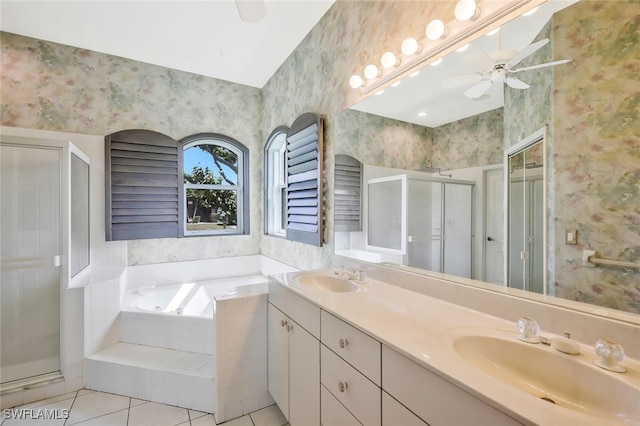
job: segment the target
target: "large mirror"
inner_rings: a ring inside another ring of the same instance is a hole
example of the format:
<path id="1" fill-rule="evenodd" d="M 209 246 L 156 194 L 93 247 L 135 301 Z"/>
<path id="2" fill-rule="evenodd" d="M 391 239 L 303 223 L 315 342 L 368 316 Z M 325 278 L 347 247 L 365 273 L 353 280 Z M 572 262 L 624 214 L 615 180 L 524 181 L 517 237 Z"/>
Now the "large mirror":
<path id="1" fill-rule="evenodd" d="M 470 234 L 472 249 L 470 272 L 460 273 L 482 281 L 634 313 L 640 313 L 640 268 L 582 265 L 583 250 L 595 250 L 598 257 L 640 263 L 640 78 L 640 39 L 638 35 L 640 7 L 635 1 L 548 1 L 534 13 L 520 17 L 502 27 L 499 32 L 484 36 L 446 57 L 436 66 L 428 66 L 378 95 L 371 96 L 335 117 L 335 154 L 349 155 L 362 163 L 363 231 L 336 232 L 335 253 L 369 261 L 423 267 L 409 264 L 408 256 L 396 257 L 367 245 L 367 186 L 370 179 L 401 177 L 466 182 L 473 187 Z M 549 40 L 512 68 L 526 68 L 506 75 L 519 80 L 515 82 L 495 71 L 480 72 L 487 56 L 499 62 L 543 40 Z M 446 225 L 446 219 L 428 223 L 432 229 Z M 530 143 L 540 129 L 545 129 L 540 142 Z M 536 67 L 554 61 L 562 61 L 554 66 Z M 407 247 L 411 247 L 411 235 L 407 235 Z"/>

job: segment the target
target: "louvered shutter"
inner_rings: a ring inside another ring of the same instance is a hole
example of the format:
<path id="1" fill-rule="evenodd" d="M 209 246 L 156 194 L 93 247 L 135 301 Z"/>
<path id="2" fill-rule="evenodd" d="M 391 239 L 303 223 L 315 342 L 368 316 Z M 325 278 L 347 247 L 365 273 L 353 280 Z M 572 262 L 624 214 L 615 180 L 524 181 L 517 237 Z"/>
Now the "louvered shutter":
<path id="1" fill-rule="evenodd" d="M 306 113 L 296 119 L 287 134 L 287 239 L 314 245 L 321 246 L 323 230 L 322 204 L 323 125 L 321 117 L 312 113 Z"/>
<path id="2" fill-rule="evenodd" d="M 356 159 L 350 156 L 344 155 L 335 155 L 335 177 L 334 200 L 334 226 L 336 232 L 355 232 L 362 231 L 362 219 L 361 199 L 362 177 L 362 164 Z"/>
<path id="3" fill-rule="evenodd" d="M 105 172 L 106 186 L 106 241 L 175 237 L 180 236 L 180 212 L 179 189 L 181 174 L 181 157 L 178 153 L 178 142 L 168 136 L 153 131 L 136 129 L 117 132 L 106 137 L 106 168 Z"/>

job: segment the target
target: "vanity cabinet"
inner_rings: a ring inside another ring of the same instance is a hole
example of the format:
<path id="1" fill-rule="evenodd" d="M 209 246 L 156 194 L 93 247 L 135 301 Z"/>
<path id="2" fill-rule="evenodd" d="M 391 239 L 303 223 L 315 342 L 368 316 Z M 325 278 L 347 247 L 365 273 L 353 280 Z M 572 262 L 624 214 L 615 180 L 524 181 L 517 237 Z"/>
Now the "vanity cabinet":
<path id="1" fill-rule="evenodd" d="M 312 426 L 320 424 L 320 344 L 319 339 L 320 317 L 320 309 L 316 306 L 289 291 L 270 283 L 269 290 L 268 319 L 268 390 L 292 426 Z"/>
<path id="2" fill-rule="evenodd" d="M 381 344 L 375 339 L 322 309 L 321 314 L 321 382 L 328 395 L 321 399 L 322 409 L 322 426 L 341 426 L 355 421 L 359 424 L 380 426 L 382 422 L 381 417 Z"/>
<path id="3" fill-rule="evenodd" d="M 382 345 L 382 381 L 384 390 L 396 400 L 431 426 L 459 425 L 470 424 L 476 425 L 507 426 L 521 425 L 521 423 L 498 410 L 486 404 L 475 397 L 390 348 Z M 392 422 L 388 425 L 401 423 Z"/>

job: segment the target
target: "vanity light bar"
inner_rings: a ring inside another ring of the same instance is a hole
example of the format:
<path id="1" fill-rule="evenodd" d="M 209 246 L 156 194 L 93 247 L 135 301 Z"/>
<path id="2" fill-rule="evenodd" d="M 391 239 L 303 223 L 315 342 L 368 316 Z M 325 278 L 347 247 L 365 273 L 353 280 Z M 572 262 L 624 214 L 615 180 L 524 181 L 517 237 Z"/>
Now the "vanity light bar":
<path id="1" fill-rule="evenodd" d="M 437 56 L 442 56 L 450 51 L 464 40 L 470 38 L 474 39 L 482 36 L 481 30 L 488 27 L 492 28 L 501 25 L 524 10 L 525 12 L 535 8 L 548 0 L 458 0 L 455 11 L 455 18 L 447 24 L 439 19 L 430 20 L 425 29 L 425 38 L 421 41 L 409 36 L 401 44 L 399 54 L 389 51 L 383 54 L 380 61 L 381 67 L 371 64 L 367 65 L 363 72 L 364 78 L 358 74 L 353 74 L 349 80 L 349 85 L 354 89 L 360 89 L 363 94 L 378 92 L 392 81 L 413 73 L 417 67 Z"/>

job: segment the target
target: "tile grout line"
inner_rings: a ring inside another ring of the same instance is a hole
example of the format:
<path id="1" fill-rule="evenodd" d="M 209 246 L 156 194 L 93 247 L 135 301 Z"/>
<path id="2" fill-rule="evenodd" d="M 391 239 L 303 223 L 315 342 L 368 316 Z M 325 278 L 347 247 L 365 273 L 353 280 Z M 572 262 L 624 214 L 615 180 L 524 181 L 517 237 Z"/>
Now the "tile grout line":
<path id="1" fill-rule="evenodd" d="M 67 417 L 64 421 L 63 426 L 66 426 L 72 410 L 77 398 L 80 391 L 81 390 L 77 390 L 72 403 L 69 409 L 69 417 Z"/>
<path id="2" fill-rule="evenodd" d="M 127 426 L 129 425 L 130 413 L 132 401 L 132 399 L 130 396 L 129 401 L 129 406 L 127 412 L 127 419 L 126 424 Z"/>

